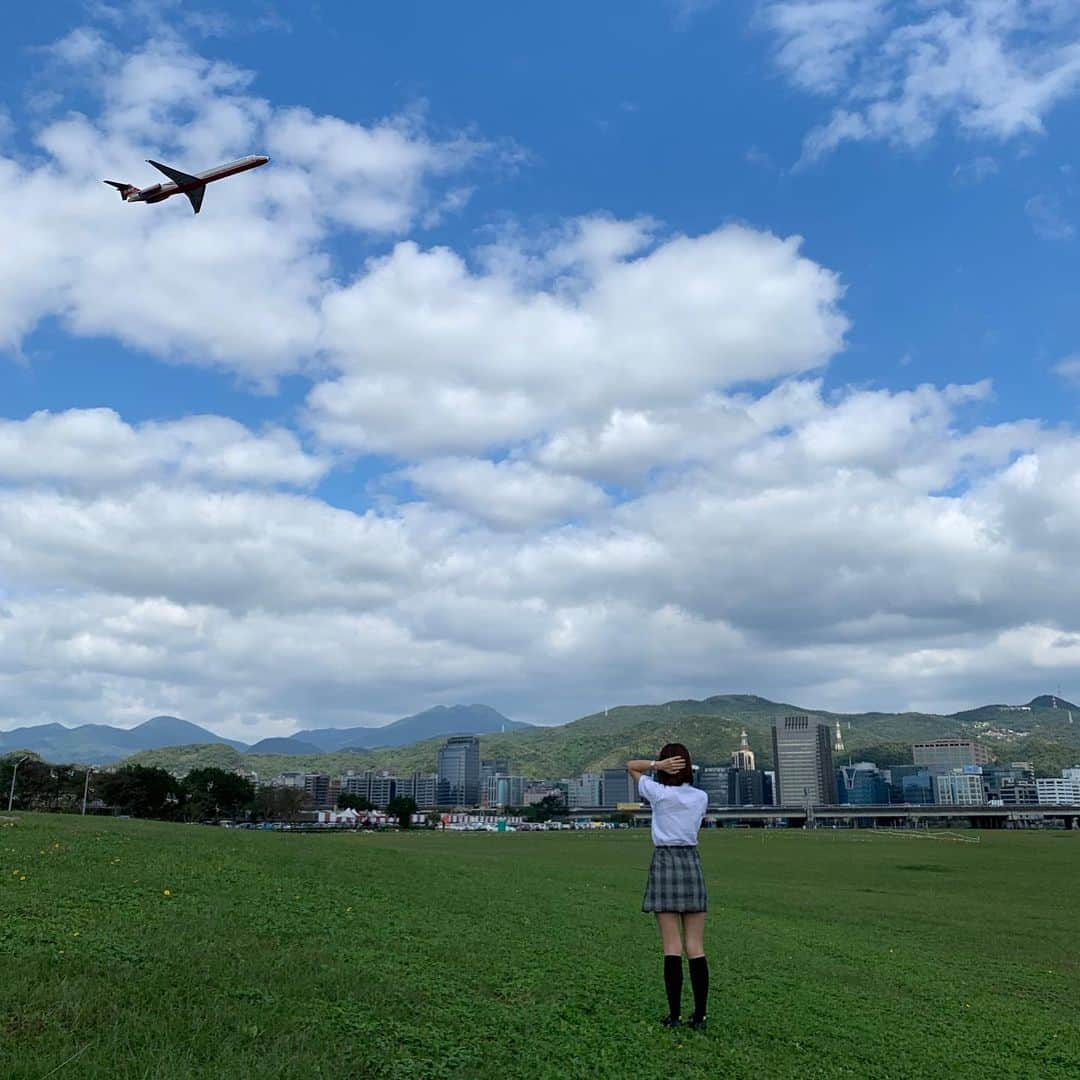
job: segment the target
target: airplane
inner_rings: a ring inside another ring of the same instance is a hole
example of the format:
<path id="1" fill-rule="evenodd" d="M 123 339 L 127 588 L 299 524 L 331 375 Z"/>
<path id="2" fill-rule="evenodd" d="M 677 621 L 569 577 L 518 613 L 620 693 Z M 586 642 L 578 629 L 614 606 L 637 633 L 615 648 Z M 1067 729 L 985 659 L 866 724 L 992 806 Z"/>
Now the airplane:
<path id="1" fill-rule="evenodd" d="M 122 199 L 127 202 L 157 203 L 173 195 L 181 193 L 187 196 L 196 215 L 200 212 L 207 184 L 266 164 L 270 160 L 266 156 L 252 155 L 194 175 L 189 174 L 147 158 L 148 163 L 168 177 L 171 182 L 157 184 L 141 189 L 131 184 L 110 180 L 103 181 L 118 190 Z"/>

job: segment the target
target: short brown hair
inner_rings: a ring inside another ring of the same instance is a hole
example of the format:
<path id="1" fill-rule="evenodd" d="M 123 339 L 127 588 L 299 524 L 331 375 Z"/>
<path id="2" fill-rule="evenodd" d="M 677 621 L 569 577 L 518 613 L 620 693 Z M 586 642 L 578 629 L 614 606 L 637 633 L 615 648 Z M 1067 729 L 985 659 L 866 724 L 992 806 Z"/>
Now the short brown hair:
<path id="1" fill-rule="evenodd" d="M 672 757 L 682 757 L 685 762 L 684 768 L 675 773 L 657 770 L 656 778 L 659 783 L 668 786 L 676 786 L 693 783 L 693 776 L 691 755 L 684 745 L 679 743 L 667 743 L 660 749 L 657 761 Z"/>

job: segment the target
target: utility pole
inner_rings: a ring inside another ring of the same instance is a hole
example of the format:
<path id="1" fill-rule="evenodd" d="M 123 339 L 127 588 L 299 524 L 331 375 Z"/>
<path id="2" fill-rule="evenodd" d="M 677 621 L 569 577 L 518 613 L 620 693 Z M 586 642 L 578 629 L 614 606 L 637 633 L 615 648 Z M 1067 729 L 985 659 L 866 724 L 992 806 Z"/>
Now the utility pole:
<path id="1" fill-rule="evenodd" d="M 10 790 L 7 810 L 12 811 L 15 788 L 16 777 L 18 767 L 28 758 L 24 756 L 14 763 Z"/>
<path id="2" fill-rule="evenodd" d="M 84 793 L 82 803 L 82 816 L 85 816 L 86 812 L 88 795 L 88 790 L 90 777 L 94 769 L 92 766 L 88 766 L 84 786 Z"/>

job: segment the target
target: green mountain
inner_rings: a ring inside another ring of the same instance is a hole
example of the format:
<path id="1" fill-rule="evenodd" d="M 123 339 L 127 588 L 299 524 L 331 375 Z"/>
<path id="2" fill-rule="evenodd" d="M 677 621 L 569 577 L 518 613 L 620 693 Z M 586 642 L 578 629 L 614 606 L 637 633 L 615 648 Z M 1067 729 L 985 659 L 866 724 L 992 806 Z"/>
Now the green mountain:
<path id="1" fill-rule="evenodd" d="M 361 749 L 404 746 L 426 739 L 464 733 L 477 734 L 528 729 L 534 725 L 512 720 L 485 704 L 447 706 L 439 705 L 380 727 L 329 728 L 299 730 L 292 737 L 315 745 L 323 751 L 330 752 L 345 749 Z M 258 747 L 252 747 L 253 752 L 258 752 Z"/>
<path id="2" fill-rule="evenodd" d="M 833 726 L 839 719 L 846 752 L 837 761 L 868 759 L 883 765 L 911 762 L 910 744 L 917 740 L 955 736 L 980 740 L 999 759 L 1032 761 L 1040 775 L 1057 775 L 1063 767 L 1080 762 L 1080 712 L 1059 698 L 1041 697 L 1024 706 L 993 705 L 951 715 L 912 713 L 837 714 L 769 700 L 751 695 L 720 695 L 705 699 L 674 701 L 658 705 L 622 706 L 584 717 L 562 726 L 480 735 L 483 757 L 508 757 L 515 773 L 536 777 L 568 777 L 590 770 L 619 766 L 631 757 L 654 757 L 666 741 L 684 742 L 698 764 L 726 764 L 745 727 L 760 767 L 772 767 L 771 723 L 793 713 L 811 713 Z M 402 746 L 377 750 L 287 755 L 232 753 L 246 767 L 266 778 L 286 770 L 321 771 L 335 775 L 346 769 L 434 770 L 441 737 Z M 127 760 L 180 770 L 219 762 L 224 747 L 172 747 L 143 752 Z"/>
<path id="3" fill-rule="evenodd" d="M 205 728 L 172 716 L 156 716 L 130 729 L 115 728 L 109 725 L 89 724 L 68 728 L 56 723 L 18 728 L 0 733 L 0 756 L 17 751 L 29 750 L 52 762 L 76 762 L 99 765 L 113 762 L 139 751 L 196 743 L 204 744 L 216 741 L 237 749 L 244 749 L 246 744 L 226 739 Z"/>

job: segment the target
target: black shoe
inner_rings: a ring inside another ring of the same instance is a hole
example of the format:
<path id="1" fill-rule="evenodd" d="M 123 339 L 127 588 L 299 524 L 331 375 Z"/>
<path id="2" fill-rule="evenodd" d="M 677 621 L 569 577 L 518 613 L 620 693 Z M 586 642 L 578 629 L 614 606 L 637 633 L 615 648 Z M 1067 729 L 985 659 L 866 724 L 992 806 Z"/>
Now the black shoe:
<path id="1" fill-rule="evenodd" d="M 687 1026 L 693 1030 L 704 1031 L 707 1029 L 707 1016 L 699 1017 L 693 1015 L 689 1021 L 688 1020 Z"/>
<path id="2" fill-rule="evenodd" d="M 680 1017 L 668 1015 L 661 1020 L 662 1026 L 669 1028 L 676 1028 L 681 1026 L 682 1022 Z"/>

